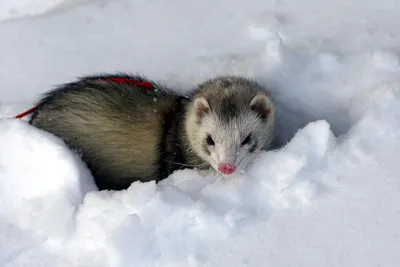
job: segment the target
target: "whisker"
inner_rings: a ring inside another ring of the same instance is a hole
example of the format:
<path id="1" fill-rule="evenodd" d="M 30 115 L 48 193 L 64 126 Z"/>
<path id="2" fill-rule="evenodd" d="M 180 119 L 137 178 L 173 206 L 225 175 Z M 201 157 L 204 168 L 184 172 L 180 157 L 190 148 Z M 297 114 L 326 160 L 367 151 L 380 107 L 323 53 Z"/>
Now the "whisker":
<path id="1" fill-rule="evenodd" d="M 265 150 L 265 152 L 271 152 L 280 150 L 282 147 L 283 146 L 279 147 L 276 147 Z"/>
<path id="2" fill-rule="evenodd" d="M 203 167 L 207 165 L 206 163 L 197 164 L 197 165 L 186 164 L 178 162 L 171 161 L 163 159 L 165 160 L 163 161 L 170 163 L 175 164 L 186 167 Z"/>
<path id="3" fill-rule="evenodd" d="M 273 133 L 273 134 L 272 136 L 270 131 L 268 138 L 269 137 L 271 140 L 275 139 L 278 135 L 279 134 L 278 131 L 275 130 Z"/>

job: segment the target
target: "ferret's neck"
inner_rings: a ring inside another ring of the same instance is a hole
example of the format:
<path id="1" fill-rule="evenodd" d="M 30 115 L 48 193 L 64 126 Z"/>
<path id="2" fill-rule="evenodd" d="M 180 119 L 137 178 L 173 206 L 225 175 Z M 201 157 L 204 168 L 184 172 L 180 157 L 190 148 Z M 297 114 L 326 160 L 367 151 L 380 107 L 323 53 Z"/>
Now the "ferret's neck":
<path id="1" fill-rule="evenodd" d="M 186 112 L 185 110 L 182 114 L 182 118 L 179 123 L 179 133 L 178 135 L 180 139 L 179 141 L 182 153 L 186 161 L 185 165 L 186 164 L 188 165 L 195 166 L 199 169 L 207 169 L 211 166 L 210 165 L 197 155 L 190 144 L 190 142 L 188 138 L 188 134 L 186 130 Z"/>
<path id="2" fill-rule="evenodd" d="M 165 178 L 175 171 L 181 169 L 199 167 L 207 168 L 207 164 L 199 157 L 196 154 L 191 147 L 186 133 L 185 126 L 186 109 L 184 104 L 178 99 L 164 119 L 164 136 L 162 139 L 160 146 L 160 171 L 161 179 Z"/>

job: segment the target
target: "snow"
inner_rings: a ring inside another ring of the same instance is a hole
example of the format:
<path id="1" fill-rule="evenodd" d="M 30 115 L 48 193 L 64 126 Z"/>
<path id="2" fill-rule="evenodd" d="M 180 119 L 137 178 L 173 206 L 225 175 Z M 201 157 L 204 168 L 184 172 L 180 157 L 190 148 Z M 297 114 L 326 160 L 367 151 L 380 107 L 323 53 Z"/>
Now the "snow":
<path id="1" fill-rule="evenodd" d="M 54 8 L 59 4 L 63 2 L 62 0 L 56 1 L 41 0 L 37 1 L 27 0 L 18 0 L 14 1 L 2 1 L 0 4 L 0 21 L 3 20 L 15 19 L 20 18 L 42 14 Z"/>
<path id="2" fill-rule="evenodd" d="M 362 0 L 290 1 L 162 1 L 123 0 L 119 1 L 20 1 L 3 0 L 0 4 L 0 174 L 0 266 L 308 266 L 365 266 L 400 266 L 400 181 L 398 160 L 400 151 L 400 61 L 397 48 L 400 44 L 398 18 L 399 2 L 387 0 L 366 4 Z M 160 183 L 135 183 L 126 191 L 95 191 L 92 176 L 80 158 L 59 139 L 12 117 L 31 107 L 41 94 L 58 84 L 89 74 L 115 71 L 138 72 L 173 87 L 179 92 L 189 92 L 195 84 L 215 75 L 230 73 L 251 76 L 269 88 L 277 104 L 278 135 L 283 148 L 261 154 L 245 172 L 226 179 L 188 169 L 176 172 Z"/>

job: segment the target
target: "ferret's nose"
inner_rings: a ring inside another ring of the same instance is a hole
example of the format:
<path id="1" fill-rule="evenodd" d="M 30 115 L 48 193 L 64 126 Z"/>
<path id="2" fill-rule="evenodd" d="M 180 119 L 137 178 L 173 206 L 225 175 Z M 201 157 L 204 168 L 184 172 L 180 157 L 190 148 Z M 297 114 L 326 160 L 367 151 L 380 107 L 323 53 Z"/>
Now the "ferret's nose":
<path id="1" fill-rule="evenodd" d="M 226 174 L 231 174 L 236 170 L 236 166 L 232 164 L 226 163 L 221 163 L 218 165 L 218 169 L 221 173 Z"/>

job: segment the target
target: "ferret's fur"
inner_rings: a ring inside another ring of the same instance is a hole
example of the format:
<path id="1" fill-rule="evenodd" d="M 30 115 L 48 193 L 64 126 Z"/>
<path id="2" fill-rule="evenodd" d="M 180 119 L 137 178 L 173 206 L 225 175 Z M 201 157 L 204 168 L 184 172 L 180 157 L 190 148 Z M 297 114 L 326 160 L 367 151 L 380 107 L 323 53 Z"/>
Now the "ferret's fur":
<path id="1" fill-rule="evenodd" d="M 121 84 L 103 80 L 108 77 L 116 77 L 116 75 L 86 76 L 75 82 L 64 84 L 46 94 L 39 102 L 37 108 L 31 118 L 30 123 L 63 139 L 69 146 L 80 154 L 92 173 L 99 189 L 119 190 L 128 188 L 133 181 L 162 180 L 178 169 L 192 167 L 203 169 L 212 168 L 216 170 L 221 162 L 228 162 L 243 168 L 248 158 L 255 152 L 268 148 L 273 136 L 275 109 L 266 90 L 255 82 L 242 77 L 230 76 L 217 77 L 199 85 L 189 97 L 182 97 L 166 87 L 152 81 L 153 90 L 134 85 Z M 119 77 L 148 81 L 143 77 L 118 74 Z M 240 145 L 250 132 L 251 140 L 244 145 Z M 206 142 L 209 134 L 215 142 L 212 146 Z"/>

